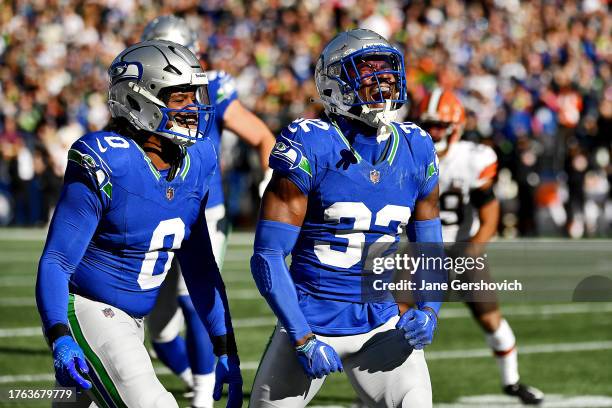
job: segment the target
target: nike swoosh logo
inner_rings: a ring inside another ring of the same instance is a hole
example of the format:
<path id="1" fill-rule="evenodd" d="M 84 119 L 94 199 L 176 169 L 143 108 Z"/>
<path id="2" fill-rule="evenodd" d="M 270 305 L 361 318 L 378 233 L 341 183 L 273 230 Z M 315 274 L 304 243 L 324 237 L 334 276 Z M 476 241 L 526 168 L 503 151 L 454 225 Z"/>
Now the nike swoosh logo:
<path id="1" fill-rule="evenodd" d="M 109 148 L 104 148 L 101 144 L 99 140 L 100 139 L 96 139 L 98 146 L 99 150 L 103 153 Z"/>
<path id="2" fill-rule="evenodd" d="M 323 357 L 327 364 L 331 364 L 330 363 L 327 356 L 324 351 L 325 347 L 320 348 L 319 350 L 321 353 Z"/>

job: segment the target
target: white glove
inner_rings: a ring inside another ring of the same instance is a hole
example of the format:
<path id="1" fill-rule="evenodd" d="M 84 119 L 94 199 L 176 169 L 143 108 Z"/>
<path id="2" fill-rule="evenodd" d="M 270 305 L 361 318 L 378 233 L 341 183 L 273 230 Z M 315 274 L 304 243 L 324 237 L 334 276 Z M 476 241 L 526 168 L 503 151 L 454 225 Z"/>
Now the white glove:
<path id="1" fill-rule="evenodd" d="M 262 198 L 266 188 L 271 179 L 273 172 L 272 168 L 268 168 L 265 172 L 262 180 L 259 184 L 258 188 L 259 190 L 259 194 L 260 198 Z"/>

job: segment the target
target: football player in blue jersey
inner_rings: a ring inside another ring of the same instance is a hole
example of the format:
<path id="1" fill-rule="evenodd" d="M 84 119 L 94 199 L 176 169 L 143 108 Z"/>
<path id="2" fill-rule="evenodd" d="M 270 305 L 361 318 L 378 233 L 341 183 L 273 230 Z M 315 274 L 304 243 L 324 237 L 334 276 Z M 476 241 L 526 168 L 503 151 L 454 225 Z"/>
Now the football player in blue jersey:
<path id="1" fill-rule="evenodd" d="M 79 406 L 88 406 L 92 400 L 100 407 L 179 407 L 157 378 L 144 344 L 143 319 L 153 308 L 161 285 L 176 253 L 182 266 L 185 280 L 196 309 L 208 330 L 217 355 L 215 397 L 220 398 L 223 384 L 228 382 L 228 406 L 239 407 L 242 402 L 242 378 L 224 286 L 214 258 L 206 223 L 205 209 L 211 179 L 217 169 L 215 148 L 206 135 L 215 114 L 209 101 L 206 76 L 193 53 L 179 44 L 156 40 L 135 44 L 118 55 L 110 67 L 109 105 L 112 119 L 106 131 L 85 134 L 70 149 L 63 190 L 54 215 L 39 266 L 36 291 L 37 303 L 47 339 L 52 347 L 56 376 L 58 384 L 90 390 L 79 395 Z"/>
<path id="2" fill-rule="evenodd" d="M 431 387 L 423 349 L 433 338 L 440 303 L 432 299 L 423 299 L 400 317 L 398 307 L 393 299 L 379 301 L 361 296 L 365 253 L 372 244 L 397 242 L 405 229 L 411 241 L 433 243 L 441 249 L 441 226 L 439 218 L 437 157 L 430 136 L 414 124 L 393 122 L 399 109 L 406 101 L 405 71 L 402 54 L 376 33 L 361 28 L 338 34 L 324 49 L 316 65 L 315 81 L 326 115 L 318 120 L 298 119 L 282 131 L 270 156 L 270 166 L 275 171 L 264 195 L 255 238 L 251 269 L 255 282 L 279 321 L 256 375 L 250 399 L 251 407 L 304 407 L 310 402 L 330 373 L 344 371 L 358 395 L 370 406 L 430 407 L 432 403 Z M 291 267 L 287 268 L 285 258 L 291 252 Z"/>
<path id="3" fill-rule="evenodd" d="M 149 332 L 156 355 L 193 390 L 191 405 L 196 408 L 211 408 L 213 403 L 214 369 L 215 361 L 211 343 L 202 323 L 198 317 L 186 289 L 176 261 L 170 269 L 167 280 L 161 288 L 157 303 L 147 320 Z M 260 156 L 262 169 L 266 170 L 266 177 L 261 185 L 266 185 L 271 175 L 268 165 L 268 158 L 275 141 L 274 136 L 263 122 L 239 102 L 233 78 L 223 71 L 206 71 L 209 82 L 208 88 L 216 114 L 208 135 L 217 151 L 221 152 L 221 137 L 223 129 L 228 129 L 257 150 Z M 226 227 L 224 202 L 221 172 L 217 170 L 210 183 L 211 190 L 206 210 L 207 223 L 217 264 L 222 268 L 226 239 Z M 142 40 L 160 39 L 176 42 L 187 47 L 196 55 L 200 54 L 197 34 L 189 28 L 185 20 L 176 16 L 168 15 L 153 19 L 145 28 L 142 35 Z M 184 321 L 186 328 L 186 339 L 179 335 Z M 218 168 L 222 165 L 218 156 Z"/>

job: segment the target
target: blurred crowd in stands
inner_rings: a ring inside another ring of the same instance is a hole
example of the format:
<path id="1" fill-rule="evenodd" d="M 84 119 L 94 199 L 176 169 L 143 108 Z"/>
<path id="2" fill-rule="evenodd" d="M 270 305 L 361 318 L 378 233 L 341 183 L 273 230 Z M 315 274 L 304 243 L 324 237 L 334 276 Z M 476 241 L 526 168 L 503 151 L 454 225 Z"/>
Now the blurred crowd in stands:
<path id="1" fill-rule="evenodd" d="M 437 84 L 457 90 L 469 111 L 465 138 L 493 145 L 499 156 L 500 168 L 496 191 L 504 209 L 499 229 L 502 236 L 566 235 L 574 237 L 609 235 L 612 210 L 610 197 L 612 118 L 612 13 L 606 0 L 552 1 L 484 0 L 480 1 L 266 0 L 172 0 L 168 1 L 102 0 L 4 0 L 0 13 L 0 225 L 44 225 L 58 195 L 68 147 L 86 131 L 102 129 L 110 116 L 106 106 L 107 66 L 124 47 L 138 41 L 145 23 L 159 15 L 174 14 L 184 17 L 189 25 L 198 32 L 203 56 L 210 68 L 224 70 L 235 77 L 241 101 L 260 116 L 275 133 L 295 118 L 316 116 L 321 108 L 309 100 L 317 95 L 311 75 L 322 46 L 339 31 L 361 26 L 379 32 L 405 52 L 411 107 L 417 106 L 427 91 Z M 229 193 L 228 212 L 237 225 L 249 225 L 258 204 L 243 190 L 254 189 L 257 160 L 231 135 L 226 135 L 222 154 L 224 175 Z M 415 109 L 407 109 L 408 120 Z"/>

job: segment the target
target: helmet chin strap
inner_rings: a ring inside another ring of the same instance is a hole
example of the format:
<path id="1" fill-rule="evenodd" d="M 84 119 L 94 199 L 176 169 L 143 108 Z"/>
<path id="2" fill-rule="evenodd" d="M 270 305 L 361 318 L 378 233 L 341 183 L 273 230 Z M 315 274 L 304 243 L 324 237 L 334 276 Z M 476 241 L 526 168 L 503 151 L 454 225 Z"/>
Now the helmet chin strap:
<path id="1" fill-rule="evenodd" d="M 377 129 L 377 142 L 379 143 L 388 139 L 392 132 L 391 122 L 395 121 L 397 119 L 399 110 L 391 110 L 392 100 L 386 100 L 384 108 L 371 108 L 367 105 L 361 106 L 362 110 L 360 115 L 356 115 L 346 110 L 340 109 L 336 106 L 329 103 L 329 102 L 319 98 L 310 98 L 310 103 L 319 103 L 324 106 L 326 114 L 335 114 L 357 120 L 367 125 Z"/>
<path id="2" fill-rule="evenodd" d="M 326 114 L 336 114 L 357 120 L 369 126 L 379 129 L 382 127 L 388 127 L 391 123 L 397 119 L 398 113 L 399 110 L 392 110 L 391 108 L 392 100 L 385 100 L 385 108 L 371 108 L 366 105 L 361 106 L 362 110 L 361 115 L 356 115 L 346 110 L 340 109 L 336 106 L 329 104 L 329 102 L 319 99 L 311 98 L 311 102 L 316 103 L 321 103 L 324 105 Z"/>
<path id="3" fill-rule="evenodd" d="M 392 110 L 391 108 L 392 100 L 386 100 L 384 108 L 370 108 L 369 105 L 362 105 L 362 111 L 360 115 L 362 121 L 364 121 L 372 126 L 379 128 L 382 126 L 386 126 L 390 125 L 392 121 L 396 120 L 398 112 L 398 110 Z"/>
<path id="4" fill-rule="evenodd" d="M 362 106 L 362 111 L 360 117 L 362 117 L 362 122 L 365 118 L 366 123 L 371 125 L 374 124 L 377 129 L 377 139 L 378 143 L 387 140 L 390 136 L 392 132 L 391 123 L 397 119 L 398 113 L 399 110 L 391 110 L 391 100 L 386 100 L 384 108 L 371 108 L 367 105 Z"/>

